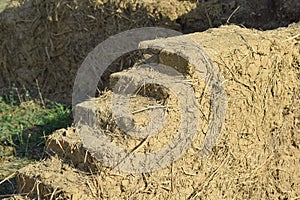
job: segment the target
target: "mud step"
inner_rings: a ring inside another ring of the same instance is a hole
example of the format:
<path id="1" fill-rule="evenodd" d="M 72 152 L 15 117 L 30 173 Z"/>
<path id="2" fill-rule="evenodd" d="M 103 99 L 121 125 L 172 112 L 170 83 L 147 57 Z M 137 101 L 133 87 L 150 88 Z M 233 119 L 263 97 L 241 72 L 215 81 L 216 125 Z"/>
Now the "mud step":
<path id="1" fill-rule="evenodd" d="M 157 82 L 157 79 L 164 79 L 161 77 L 157 77 L 155 73 L 154 71 L 153 73 L 154 68 L 149 66 L 145 66 L 142 68 L 132 68 L 131 70 L 127 71 L 123 71 L 111 74 L 110 77 L 110 87 L 114 92 L 119 93 L 125 93 L 135 89 L 135 93 L 139 95 L 151 97 L 159 101 L 165 101 L 169 96 L 170 91 L 162 85 L 150 83 L 149 82 Z M 156 74 L 158 70 L 162 71 L 162 69 L 157 68 Z M 144 80 L 148 80 L 148 84 L 146 81 Z"/>
<path id="2" fill-rule="evenodd" d="M 67 164 L 74 168 L 87 172 L 96 172 L 102 166 L 92 155 L 84 146 L 78 134 L 76 131 L 75 127 L 71 127 L 67 129 L 61 129 L 56 131 L 48 138 L 46 146 L 46 151 L 48 155 L 53 156 L 57 156 Z M 125 145 L 124 147 L 130 148 L 134 148 L 140 141 L 138 139 L 131 142 L 132 147 L 128 144 L 123 144 L 125 135 L 118 129 L 115 121 L 112 117 L 112 111 L 110 107 L 112 92 L 106 92 L 105 94 L 95 100 L 95 112 L 91 106 L 91 101 L 86 101 L 81 103 L 76 106 L 76 111 L 78 115 L 78 120 L 75 116 L 75 121 L 80 120 L 79 117 L 88 120 L 93 120 L 89 117 L 97 113 L 98 120 L 100 120 L 101 124 L 101 128 L 104 130 L 108 137 L 115 141 L 119 145 Z M 136 96 L 132 101 L 134 105 L 132 109 L 137 110 L 148 106 L 155 105 L 157 101 L 153 98 L 140 96 Z M 140 119 L 147 119 L 148 115 L 147 113 L 140 113 L 135 114 L 136 118 L 135 119 L 138 124 Z M 139 122 L 144 124 L 144 121 Z"/>
<path id="3" fill-rule="evenodd" d="M 90 172 L 91 171 L 97 171 L 97 163 L 95 159 L 91 155 L 83 146 L 78 135 L 75 132 L 75 127 L 71 127 L 67 129 L 61 129 L 56 131 L 51 135 L 47 141 L 46 147 L 46 151 L 48 155 L 53 156 L 57 156 L 64 161 L 64 162 L 77 169 Z"/>
<path id="4" fill-rule="evenodd" d="M 58 159 L 53 157 L 53 158 L 41 162 L 36 164 L 33 164 L 19 170 L 17 177 L 17 181 L 20 194 L 28 194 L 27 196 L 31 198 L 40 199 L 93 199 L 97 197 L 92 193 L 91 183 L 88 176 L 80 172 L 75 170 L 68 165 L 64 163 Z"/>

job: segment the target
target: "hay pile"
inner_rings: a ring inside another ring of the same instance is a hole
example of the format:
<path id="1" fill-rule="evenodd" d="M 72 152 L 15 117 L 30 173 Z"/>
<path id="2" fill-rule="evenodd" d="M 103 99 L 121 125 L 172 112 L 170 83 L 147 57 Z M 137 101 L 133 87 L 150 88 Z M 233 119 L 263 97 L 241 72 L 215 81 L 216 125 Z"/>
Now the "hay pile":
<path id="1" fill-rule="evenodd" d="M 23 86 L 27 88 L 36 88 L 32 91 L 36 91 L 37 86 L 36 79 L 45 97 L 55 97 L 56 100 L 66 100 L 70 102 L 69 98 L 72 91 L 73 83 L 77 70 L 85 57 L 96 45 L 108 37 L 122 31 L 138 27 L 155 26 L 163 26 L 174 29 L 180 30 L 180 25 L 173 21 L 181 15 L 188 12 L 196 6 L 196 3 L 174 1 L 168 2 L 156 0 L 150 1 L 136 1 L 132 0 L 120 1 L 99 1 L 82 1 L 64 0 L 64 1 L 52 0 L 48 1 L 40 0 L 35 1 L 15 2 L 14 5 L 5 10 L 0 16 L 1 25 L 0 36 L 1 49 L 0 54 L 0 86 L 6 88 L 15 82 L 18 87 Z"/>
<path id="2" fill-rule="evenodd" d="M 263 1 L 255 1 L 251 4 L 244 0 L 228 1 L 190 1 L 174 0 L 170 1 L 150 0 L 91 0 L 87 1 L 65 0 L 51 0 L 47 1 L 39 0 L 17 0 L 12 2 L 8 8 L 0 14 L 0 42 L 1 46 L 0 53 L 0 80 L 1 94 L 6 93 L 13 87 L 25 87 L 34 95 L 40 88 L 44 97 L 56 100 L 70 102 L 73 83 L 77 70 L 85 57 L 98 43 L 110 36 L 122 31 L 138 27 L 155 26 L 161 26 L 185 32 L 192 32 L 218 26 L 227 22 L 227 19 L 231 18 L 230 22 L 242 23 L 246 26 L 268 28 L 286 24 L 292 21 L 299 20 L 299 3 L 280 1 L 270 5 L 267 0 Z M 233 10 L 240 8 L 235 12 Z"/>

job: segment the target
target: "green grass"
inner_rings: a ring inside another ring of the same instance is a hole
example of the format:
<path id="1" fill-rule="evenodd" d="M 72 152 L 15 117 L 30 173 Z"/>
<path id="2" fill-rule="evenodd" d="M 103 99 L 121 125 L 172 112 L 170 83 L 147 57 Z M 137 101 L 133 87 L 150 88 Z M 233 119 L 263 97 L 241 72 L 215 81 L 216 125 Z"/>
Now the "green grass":
<path id="1" fill-rule="evenodd" d="M 22 96 L 14 92 L 5 96 L 0 96 L 0 199 L 8 194 L 12 194 L 16 190 L 13 174 L 19 169 L 31 163 L 33 163 L 45 157 L 45 153 L 44 149 L 47 136 L 55 130 L 68 127 L 72 124 L 71 113 L 71 106 L 51 101 L 41 100 L 33 100 L 25 89 L 24 95 Z M 5 8 L 10 1 L 11 0 L 0 0 L 0 14 Z M 9 180 L 4 182 L 8 176 Z"/>
<path id="2" fill-rule="evenodd" d="M 6 6 L 10 0 L 0 0 L 0 12 L 3 11 Z"/>
<path id="3" fill-rule="evenodd" d="M 28 94 L 23 98 L 17 97 L 10 95 L 0 97 L 0 181 L 12 174 L 20 168 L 43 158 L 44 156 L 44 148 L 47 135 L 60 128 L 64 128 L 70 126 L 72 122 L 71 115 L 71 107 L 60 103 L 49 101 L 39 101 L 31 99 Z M 3 185 L 0 185 L 0 195 L 8 192 Z"/>

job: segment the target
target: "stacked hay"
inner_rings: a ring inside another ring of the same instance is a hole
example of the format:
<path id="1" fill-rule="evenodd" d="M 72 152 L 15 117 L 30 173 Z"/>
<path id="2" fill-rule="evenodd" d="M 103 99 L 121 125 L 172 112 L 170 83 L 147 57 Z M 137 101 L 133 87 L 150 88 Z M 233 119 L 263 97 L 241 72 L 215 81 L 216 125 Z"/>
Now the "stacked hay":
<path id="1" fill-rule="evenodd" d="M 56 100 L 66 100 L 70 102 L 69 98 L 72 91 L 73 81 L 76 75 L 77 70 L 85 57 L 96 45 L 111 35 L 130 29 L 138 27 L 157 26 L 163 26 L 174 29 L 180 30 L 180 25 L 174 21 L 179 16 L 188 12 L 196 6 L 196 3 L 174 1 L 170 2 L 166 2 L 157 0 L 149 1 L 139 1 L 129 0 L 123 1 L 95 0 L 91 1 L 55 0 L 46 1 L 42 0 L 31 0 L 23 2 L 15 2 L 14 5 L 6 9 L 0 16 L 1 25 L 0 36 L 1 49 L 0 54 L 0 87 L 12 87 L 11 83 L 15 83 L 20 87 L 33 88 L 40 87 L 42 93 L 48 97 L 55 97 Z"/>
<path id="2" fill-rule="evenodd" d="M 77 70 L 85 57 L 96 45 L 108 37 L 122 31 L 138 27 L 155 26 L 162 26 L 184 32 L 193 32 L 221 25 L 229 21 L 243 24 L 254 27 L 270 28 L 279 25 L 284 25 L 288 22 L 299 19 L 299 3 L 295 3 L 280 1 L 272 4 L 273 1 L 256 1 L 252 4 L 244 0 L 226 1 L 215 0 L 211 1 L 190 1 L 174 0 L 170 1 L 150 0 L 91 0 L 87 1 L 65 0 L 15 0 L 0 16 L 0 42 L 1 46 L 0 53 L 0 80 L 1 94 L 6 93 L 15 85 L 19 87 L 24 87 L 34 93 L 40 88 L 44 97 L 70 102 L 73 83 Z M 257 22 L 261 23 L 256 26 Z"/>

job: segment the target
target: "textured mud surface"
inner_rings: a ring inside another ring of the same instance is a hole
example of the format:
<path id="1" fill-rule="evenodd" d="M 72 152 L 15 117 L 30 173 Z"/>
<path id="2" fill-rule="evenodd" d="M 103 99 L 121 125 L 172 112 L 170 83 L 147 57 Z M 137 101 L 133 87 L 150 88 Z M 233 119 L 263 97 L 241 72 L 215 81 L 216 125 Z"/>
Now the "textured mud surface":
<path id="1" fill-rule="evenodd" d="M 266 199 L 290 199 L 299 198 L 300 184 L 300 115 L 299 100 L 300 96 L 299 79 L 300 48 L 299 43 L 300 24 L 295 24 L 288 27 L 265 32 L 246 29 L 235 26 L 226 26 L 201 33 L 196 33 L 181 37 L 189 37 L 201 44 L 212 59 L 221 74 L 226 92 L 228 103 L 225 124 L 217 144 L 209 155 L 203 158 L 199 158 L 199 150 L 206 132 L 207 122 L 204 118 L 209 118 L 209 107 L 208 94 L 204 99 L 199 109 L 203 110 L 203 116 L 197 136 L 186 153 L 171 165 L 155 172 L 139 174 L 124 173 L 104 166 L 96 162 L 83 148 L 74 129 L 61 130 L 54 134 L 50 140 L 47 150 L 54 156 L 50 159 L 39 164 L 20 170 L 19 176 L 21 192 L 25 192 L 32 197 L 39 195 L 50 197 L 79 199 L 83 197 L 89 198 L 116 199 Z M 164 145 L 172 136 L 169 131 L 177 129 L 178 115 L 175 109 L 181 110 L 172 95 L 166 97 L 153 92 L 156 87 L 143 90 L 131 99 L 131 113 L 138 124 L 147 124 L 150 120 L 145 112 L 136 112 L 148 107 L 163 104 L 168 112 L 168 130 L 143 142 L 127 137 L 115 126 L 115 122 L 110 116 L 110 90 L 98 98 L 99 119 L 114 144 L 130 151 L 134 149 L 140 152 L 151 151 Z M 163 54 L 159 56 L 161 62 L 172 66 L 176 56 Z M 201 83 L 195 82 L 194 86 L 196 99 L 200 102 L 203 98 L 197 94 L 197 89 L 200 94 L 203 89 Z M 166 44 L 174 38 L 150 41 L 146 43 Z M 176 68 L 187 69 L 188 63 L 176 62 L 182 64 Z M 186 78 L 192 81 L 196 79 L 186 73 Z M 165 99 L 165 103 L 159 102 L 160 98 Z"/>

